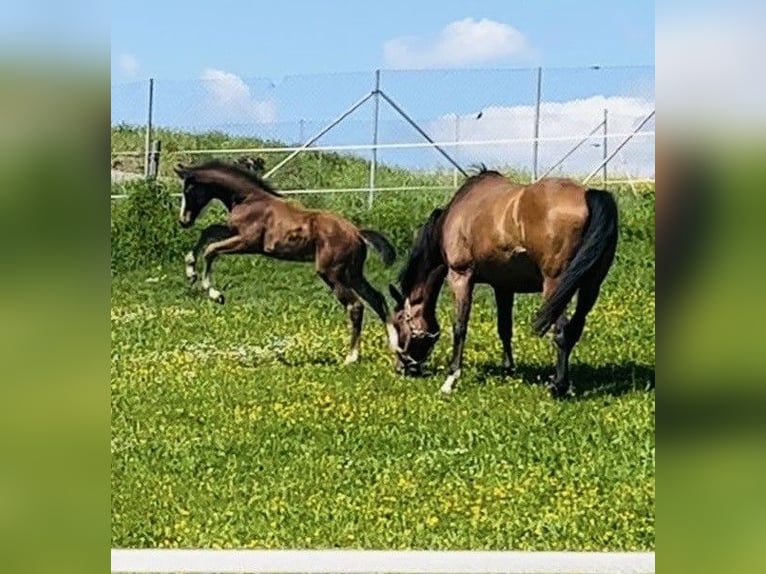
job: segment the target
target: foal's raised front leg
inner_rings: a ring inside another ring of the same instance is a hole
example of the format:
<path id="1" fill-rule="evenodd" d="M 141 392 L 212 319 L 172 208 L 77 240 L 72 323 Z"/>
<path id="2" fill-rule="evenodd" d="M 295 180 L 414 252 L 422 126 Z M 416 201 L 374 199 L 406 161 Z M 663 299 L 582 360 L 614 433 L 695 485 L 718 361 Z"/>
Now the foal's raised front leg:
<path id="1" fill-rule="evenodd" d="M 235 235 L 235 232 L 225 225 L 217 224 L 209 226 L 202 231 L 198 240 L 193 249 L 188 252 L 185 257 L 185 273 L 187 278 L 191 284 L 195 283 L 197 279 L 196 267 L 197 258 L 202 249 L 208 244 L 214 241 L 219 241 Z"/>
<path id="2" fill-rule="evenodd" d="M 235 234 L 234 236 L 209 244 L 205 249 L 203 257 L 204 259 L 204 265 L 202 281 L 202 288 L 206 290 L 209 298 L 218 303 L 222 304 L 226 301 L 222 292 L 214 288 L 211 283 L 212 273 L 212 263 L 220 254 L 241 252 L 244 246 L 244 242 L 241 236 Z"/>
<path id="3" fill-rule="evenodd" d="M 448 279 L 455 301 L 455 320 L 453 324 L 453 352 L 449 367 L 449 375 L 440 389 L 443 394 L 451 393 L 461 372 L 462 360 L 472 300 L 472 294 L 474 285 L 471 271 L 459 272 L 450 269 L 448 273 Z"/>

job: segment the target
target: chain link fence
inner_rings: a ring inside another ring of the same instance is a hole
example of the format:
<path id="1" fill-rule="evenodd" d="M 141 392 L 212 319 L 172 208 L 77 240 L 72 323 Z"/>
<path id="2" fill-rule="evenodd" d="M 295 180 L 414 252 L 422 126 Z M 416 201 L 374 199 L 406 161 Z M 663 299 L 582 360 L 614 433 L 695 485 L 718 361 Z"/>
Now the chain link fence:
<path id="1" fill-rule="evenodd" d="M 242 78 L 226 71 L 210 69 L 194 80 L 156 80 L 112 85 L 112 165 L 119 172 L 144 174 L 152 140 L 162 141 L 162 162 L 166 170 L 177 161 L 196 161 L 208 156 L 262 155 L 272 169 L 293 154 L 319 154 L 329 165 L 337 155 L 359 162 L 360 169 L 351 170 L 342 187 L 350 189 L 386 188 L 386 169 L 402 169 L 446 186 L 456 183 L 461 172 L 479 162 L 529 181 L 545 175 L 563 175 L 600 182 L 654 180 L 654 66 L 551 69 L 470 69 L 399 71 L 291 76 L 275 81 L 262 78 Z M 322 190 L 324 183 L 316 180 L 311 187 Z"/>

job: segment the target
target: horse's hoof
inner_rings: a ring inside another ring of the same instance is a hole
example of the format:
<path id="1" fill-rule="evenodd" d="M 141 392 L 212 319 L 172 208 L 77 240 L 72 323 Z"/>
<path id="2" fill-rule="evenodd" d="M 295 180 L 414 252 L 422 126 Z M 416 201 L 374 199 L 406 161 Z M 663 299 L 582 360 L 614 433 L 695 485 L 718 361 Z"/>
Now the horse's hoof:
<path id="1" fill-rule="evenodd" d="M 223 294 L 221 293 L 222 294 L 218 294 L 214 299 L 215 302 L 222 305 L 225 303 L 225 298 Z"/>
<path id="2" fill-rule="evenodd" d="M 568 384 L 558 384 L 554 383 L 549 386 L 550 393 L 553 399 L 562 399 L 566 397 L 569 393 L 570 387 Z"/>
<path id="3" fill-rule="evenodd" d="M 514 364 L 502 364 L 500 368 L 500 370 L 503 376 L 511 376 L 515 374 L 516 372 L 516 368 Z"/>

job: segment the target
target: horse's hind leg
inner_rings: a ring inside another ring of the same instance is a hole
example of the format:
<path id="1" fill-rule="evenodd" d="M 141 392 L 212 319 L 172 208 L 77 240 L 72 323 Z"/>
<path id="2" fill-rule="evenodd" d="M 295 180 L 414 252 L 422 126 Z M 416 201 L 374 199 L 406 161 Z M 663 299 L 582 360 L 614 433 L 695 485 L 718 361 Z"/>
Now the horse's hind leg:
<path id="1" fill-rule="evenodd" d="M 385 324 L 390 348 L 391 347 L 394 351 L 397 347 L 397 333 L 391 322 L 388 305 L 384 296 L 371 285 L 360 272 L 353 283 L 353 287 L 360 297 L 370 305 L 380 319 Z"/>
<path id="2" fill-rule="evenodd" d="M 328 286 L 332 289 L 333 293 L 339 301 L 346 309 L 348 316 L 350 335 L 350 346 L 349 351 L 344 361 L 345 366 L 346 365 L 359 361 L 361 332 L 363 321 L 364 307 L 359 298 L 353 290 L 344 284 L 336 277 L 320 272 L 319 275 Z"/>
<path id="3" fill-rule="evenodd" d="M 569 361 L 572 349 L 579 340 L 583 332 L 587 315 L 594 305 L 600 291 L 600 280 L 590 280 L 582 284 L 577 293 L 577 300 L 575 312 L 569 320 L 563 313 L 554 326 L 554 341 L 558 349 L 557 371 L 555 380 L 551 388 L 552 395 L 556 398 L 565 396 L 571 385 L 569 378 Z"/>
<path id="4" fill-rule="evenodd" d="M 502 368 L 507 372 L 513 372 L 515 366 L 513 357 L 512 346 L 512 333 L 514 293 L 506 291 L 498 287 L 494 289 L 497 311 L 497 332 L 502 344 L 503 352 Z"/>

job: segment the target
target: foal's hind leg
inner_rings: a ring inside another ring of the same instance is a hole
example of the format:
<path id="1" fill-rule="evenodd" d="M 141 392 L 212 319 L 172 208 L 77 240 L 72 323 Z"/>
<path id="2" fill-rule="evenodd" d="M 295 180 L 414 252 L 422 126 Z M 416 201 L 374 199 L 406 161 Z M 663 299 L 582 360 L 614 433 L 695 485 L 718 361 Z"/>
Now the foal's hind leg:
<path id="1" fill-rule="evenodd" d="M 345 308 L 348 315 L 350 335 L 350 349 L 344 361 L 345 365 L 357 362 L 359 359 L 359 353 L 360 341 L 364 310 L 364 306 L 352 289 L 346 286 L 336 277 L 332 277 L 320 271 L 319 275 L 332 290 L 334 295 Z"/>
<path id="2" fill-rule="evenodd" d="M 211 242 L 228 238 L 236 233 L 225 225 L 215 224 L 207 227 L 202 231 L 198 240 L 193 249 L 188 252 L 185 257 L 185 272 L 188 280 L 192 284 L 197 280 L 197 274 L 195 268 L 197 257 L 202 249 Z"/>
<path id="3" fill-rule="evenodd" d="M 361 273 L 360 273 L 353 283 L 353 288 L 363 300 L 367 302 L 385 325 L 389 343 L 392 350 L 396 350 L 398 341 L 397 333 L 391 321 L 387 302 L 384 296 L 371 285 Z"/>
<path id="4" fill-rule="evenodd" d="M 515 367 L 513 358 L 512 345 L 513 304 L 514 300 L 514 293 L 506 291 L 500 288 L 495 288 L 494 290 L 497 309 L 497 332 L 502 344 L 503 352 L 502 368 L 509 373 L 513 372 Z"/>

